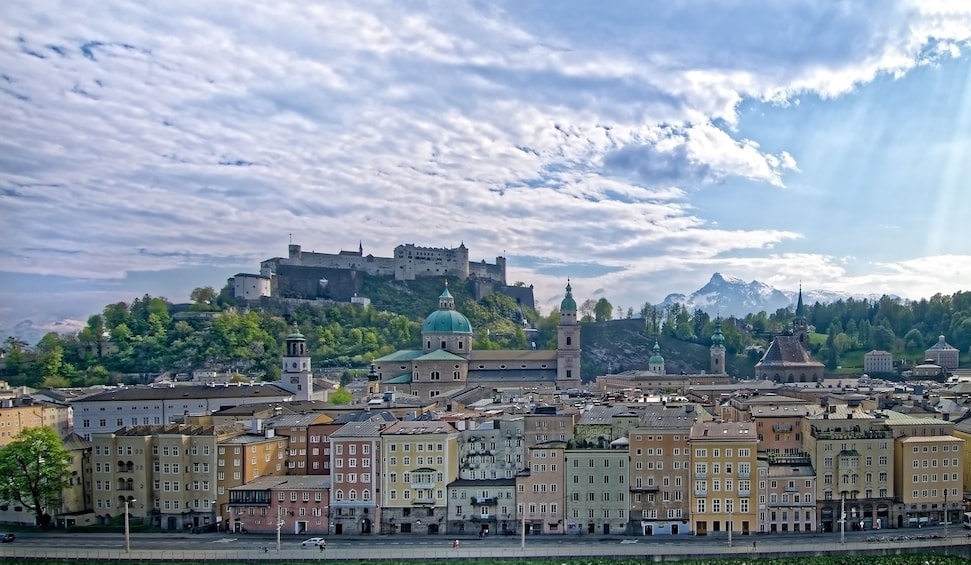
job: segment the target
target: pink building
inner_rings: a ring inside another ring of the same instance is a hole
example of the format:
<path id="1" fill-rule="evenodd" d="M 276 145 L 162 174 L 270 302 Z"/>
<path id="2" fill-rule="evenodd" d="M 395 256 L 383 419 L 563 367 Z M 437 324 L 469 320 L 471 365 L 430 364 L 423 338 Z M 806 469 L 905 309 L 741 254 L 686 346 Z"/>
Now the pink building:
<path id="1" fill-rule="evenodd" d="M 330 477 L 321 475 L 291 475 L 287 476 L 266 476 L 230 490 L 228 508 L 231 518 L 230 531 L 267 534 L 279 531 L 283 534 L 327 534 L 331 528 L 328 520 L 329 510 Z"/>

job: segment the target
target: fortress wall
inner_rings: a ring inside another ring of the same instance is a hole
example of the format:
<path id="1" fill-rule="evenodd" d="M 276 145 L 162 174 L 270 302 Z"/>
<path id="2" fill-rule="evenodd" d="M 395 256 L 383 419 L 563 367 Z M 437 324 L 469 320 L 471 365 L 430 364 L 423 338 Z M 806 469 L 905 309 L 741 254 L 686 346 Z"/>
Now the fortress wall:
<path id="1" fill-rule="evenodd" d="M 363 278 L 360 270 L 353 270 L 323 267 L 309 267 L 283 264 L 279 266 L 277 274 L 277 296 L 283 298 L 318 299 L 327 299 L 339 302 L 349 302 L 351 297 L 356 293 L 360 293 L 363 286 Z M 326 286 L 321 284 L 321 280 L 327 280 Z"/>

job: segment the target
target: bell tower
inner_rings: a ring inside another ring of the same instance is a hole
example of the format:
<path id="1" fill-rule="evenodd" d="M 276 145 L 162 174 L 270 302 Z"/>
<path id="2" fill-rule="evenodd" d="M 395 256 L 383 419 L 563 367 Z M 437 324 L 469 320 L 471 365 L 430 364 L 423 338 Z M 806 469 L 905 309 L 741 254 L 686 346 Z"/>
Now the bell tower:
<path id="1" fill-rule="evenodd" d="M 580 376 L 580 327 L 577 320 L 577 305 L 572 293 L 572 287 L 568 279 L 566 287 L 566 294 L 560 305 L 561 320 L 557 327 L 557 388 L 567 388 L 578 387 L 581 381 Z"/>
<path id="2" fill-rule="evenodd" d="M 295 326 L 293 331 L 286 339 L 286 350 L 282 362 L 281 385 L 294 394 L 294 400 L 311 400 L 313 392 L 313 382 L 310 357 L 307 350 L 305 338 Z"/>
<path id="3" fill-rule="evenodd" d="M 721 330 L 721 326 L 722 322 L 720 317 L 715 320 L 715 329 L 711 339 L 712 343 L 710 350 L 710 373 L 720 375 L 728 373 L 725 365 L 726 357 L 726 349 L 724 345 L 725 338 Z"/>

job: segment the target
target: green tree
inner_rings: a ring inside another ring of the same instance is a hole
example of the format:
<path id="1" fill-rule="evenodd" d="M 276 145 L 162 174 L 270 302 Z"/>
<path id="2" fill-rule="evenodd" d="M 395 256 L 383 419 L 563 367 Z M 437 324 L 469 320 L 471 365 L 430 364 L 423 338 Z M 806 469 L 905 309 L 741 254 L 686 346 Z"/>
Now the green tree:
<path id="1" fill-rule="evenodd" d="M 53 429 L 47 427 L 26 428 L 6 446 L 0 449 L 0 496 L 7 500 L 19 501 L 26 508 L 35 514 L 37 525 L 46 525 L 51 520 L 48 510 L 59 505 L 62 491 L 65 486 L 70 457 L 69 453 L 63 448 L 61 440 Z"/>
<path id="2" fill-rule="evenodd" d="M 199 305 L 211 305 L 215 303 L 217 296 L 217 294 L 213 287 L 207 286 L 196 288 L 190 293 L 190 300 Z"/>
<path id="3" fill-rule="evenodd" d="M 352 394 L 342 386 L 328 396 L 328 403 L 335 405 L 348 405 L 352 400 Z"/>
<path id="4" fill-rule="evenodd" d="M 607 299 L 602 297 L 596 303 L 594 307 L 594 318 L 596 322 L 603 322 L 611 320 L 613 316 L 613 306 Z"/>

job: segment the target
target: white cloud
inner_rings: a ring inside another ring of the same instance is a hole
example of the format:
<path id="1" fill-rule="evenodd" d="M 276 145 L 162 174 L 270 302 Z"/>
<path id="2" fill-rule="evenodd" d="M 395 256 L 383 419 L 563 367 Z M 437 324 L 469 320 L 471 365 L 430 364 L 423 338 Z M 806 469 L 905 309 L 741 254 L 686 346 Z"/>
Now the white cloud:
<path id="1" fill-rule="evenodd" d="M 270 4 L 103 2 L 81 8 L 72 4 L 11 6 L 0 24 L 0 114 L 7 140 L 0 142 L 0 200 L 5 213 L 0 271 L 116 279 L 133 270 L 162 270 L 186 266 L 251 264 L 282 251 L 288 235 L 319 250 L 355 246 L 360 239 L 377 254 L 387 254 L 402 239 L 437 245 L 465 244 L 483 258 L 498 254 L 600 264 L 613 274 L 591 278 L 590 287 L 631 283 L 651 274 L 723 267 L 801 236 L 798 231 L 760 227 L 723 230 L 700 213 L 692 200 L 696 189 L 737 179 L 779 188 L 800 171 L 796 158 L 785 149 L 768 150 L 737 133 L 739 105 L 748 98 L 788 102 L 804 95 L 840 96 L 884 73 L 899 74 L 941 56 L 957 56 L 971 29 L 971 11 L 961 3 L 884 3 L 879 11 L 865 5 L 816 3 L 749 5 L 743 14 L 718 3 L 645 7 L 640 3 L 593 6 L 450 3 L 423 10 L 396 4 L 279 2 Z M 549 280 L 549 291 L 559 297 L 562 280 L 539 271 L 521 273 L 522 280 Z M 792 265 L 799 260 L 773 255 L 751 269 Z M 823 257 L 820 273 L 834 274 Z"/>

